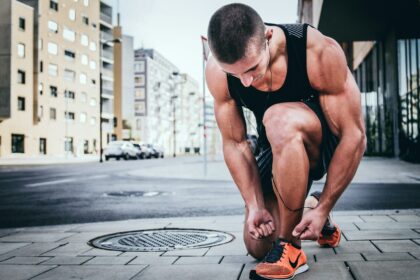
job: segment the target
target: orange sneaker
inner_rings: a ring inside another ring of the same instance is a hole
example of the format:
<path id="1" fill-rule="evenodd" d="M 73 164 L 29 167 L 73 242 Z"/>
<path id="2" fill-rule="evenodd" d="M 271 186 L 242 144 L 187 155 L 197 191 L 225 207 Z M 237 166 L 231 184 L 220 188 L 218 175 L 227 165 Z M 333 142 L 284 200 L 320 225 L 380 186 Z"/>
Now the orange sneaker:
<path id="1" fill-rule="evenodd" d="M 320 246 L 325 247 L 330 247 L 334 248 L 338 246 L 340 242 L 341 238 L 341 231 L 337 224 L 333 223 L 332 224 L 329 217 L 328 217 L 319 236 L 317 241 Z M 320 197 L 322 193 L 317 191 L 314 192 L 310 194 L 319 201 Z"/>
<path id="2" fill-rule="evenodd" d="M 306 256 L 302 249 L 293 245 L 289 242 L 285 241 L 281 239 L 277 239 L 275 243 L 274 241 L 273 247 L 261 263 L 259 263 L 256 267 L 255 275 L 254 279 L 283 279 L 281 280 L 293 279 L 295 275 L 305 272 L 309 269 Z"/>

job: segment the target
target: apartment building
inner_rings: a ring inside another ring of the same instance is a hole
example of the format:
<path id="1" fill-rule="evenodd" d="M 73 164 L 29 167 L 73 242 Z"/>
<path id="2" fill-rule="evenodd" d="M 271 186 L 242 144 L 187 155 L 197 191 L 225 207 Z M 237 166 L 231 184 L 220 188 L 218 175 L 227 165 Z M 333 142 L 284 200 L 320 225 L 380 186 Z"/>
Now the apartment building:
<path id="1" fill-rule="evenodd" d="M 46 1 L 24 0 L 1 0 L 3 20 L 0 24 L 10 32 L 0 47 L 2 55 L 1 59 L 7 62 L 1 66 L 2 82 L 1 98 L 2 102 L 0 112 L 1 118 L 0 129 L 1 143 L 0 150 L 1 156 L 33 156 L 42 154 L 51 155 L 78 155 L 98 152 L 99 118 L 99 4 L 99 0 L 52 0 Z M 9 71 L 11 75 L 4 74 Z"/>

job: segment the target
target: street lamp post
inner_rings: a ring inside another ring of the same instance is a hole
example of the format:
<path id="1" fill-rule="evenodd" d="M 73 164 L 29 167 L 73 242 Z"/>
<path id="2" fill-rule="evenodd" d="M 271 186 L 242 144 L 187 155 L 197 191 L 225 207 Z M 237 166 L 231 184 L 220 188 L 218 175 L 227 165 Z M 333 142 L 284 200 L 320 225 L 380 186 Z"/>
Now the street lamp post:
<path id="1" fill-rule="evenodd" d="M 172 91 L 173 95 L 171 97 L 173 105 L 173 144 L 174 148 L 173 153 L 173 157 L 176 157 L 176 111 L 175 100 L 178 96 L 175 93 L 175 88 L 177 84 L 183 84 L 187 82 L 186 77 L 184 73 L 180 73 L 177 71 L 173 71 L 170 77 L 172 78 L 173 77 L 181 76 L 182 78 L 180 81 L 176 82 L 174 82 L 174 87 L 173 85 Z M 182 95 L 182 90 L 181 93 Z"/>
<path id="2" fill-rule="evenodd" d="M 100 148 L 99 146 L 100 154 L 100 158 L 99 162 L 102 163 L 103 161 L 102 157 L 103 153 L 102 142 L 102 89 L 103 85 L 102 72 L 102 46 L 108 43 L 121 43 L 122 40 L 119 38 L 114 38 L 116 39 L 108 40 L 104 41 L 99 47 L 99 56 L 100 84 L 99 104 L 100 111 L 99 109 L 99 142 Z"/>

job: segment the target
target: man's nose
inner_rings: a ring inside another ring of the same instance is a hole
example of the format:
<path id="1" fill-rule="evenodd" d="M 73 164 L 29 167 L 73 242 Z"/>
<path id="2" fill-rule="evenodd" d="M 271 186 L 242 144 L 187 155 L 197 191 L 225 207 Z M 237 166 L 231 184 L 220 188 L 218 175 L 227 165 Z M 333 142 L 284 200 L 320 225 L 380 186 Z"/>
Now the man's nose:
<path id="1" fill-rule="evenodd" d="M 252 75 L 243 75 L 242 77 L 241 75 L 241 80 L 242 84 L 246 87 L 249 87 L 252 83 L 254 79 Z"/>

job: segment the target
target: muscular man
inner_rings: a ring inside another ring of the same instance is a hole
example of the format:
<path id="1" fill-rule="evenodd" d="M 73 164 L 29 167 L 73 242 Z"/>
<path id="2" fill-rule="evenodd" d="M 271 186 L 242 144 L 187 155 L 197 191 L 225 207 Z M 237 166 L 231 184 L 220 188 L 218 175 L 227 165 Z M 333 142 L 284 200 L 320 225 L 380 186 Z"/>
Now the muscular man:
<path id="1" fill-rule="evenodd" d="M 346 62 L 345 57 L 338 43 L 307 24 L 280 25 L 264 23 L 258 14 L 251 7 L 241 4 L 229 4 L 217 10 L 211 18 L 208 29 L 208 39 L 212 56 L 209 60 L 206 69 L 207 84 L 214 98 L 216 119 L 223 138 L 223 149 L 225 161 L 246 205 L 244 236 L 244 242 L 250 254 L 263 261 L 256 266 L 256 273 L 266 278 L 277 279 L 291 279 L 297 274 L 307 270 L 306 257 L 300 246 L 302 239 L 318 240 L 319 245 L 337 246 L 340 240 L 340 229 L 329 220 L 329 213 L 354 176 L 365 149 L 366 141 L 360 101 L 360 93 Z M 254 114 L 257 122 L 259 154 L 255 159 L 246 140 L 246 128 L 241 107 L 249 108 Z M 314 193 L 305 200 L 313 180 L 321 179 L 326 172 L 327 176 L 322 194 Z"/>

